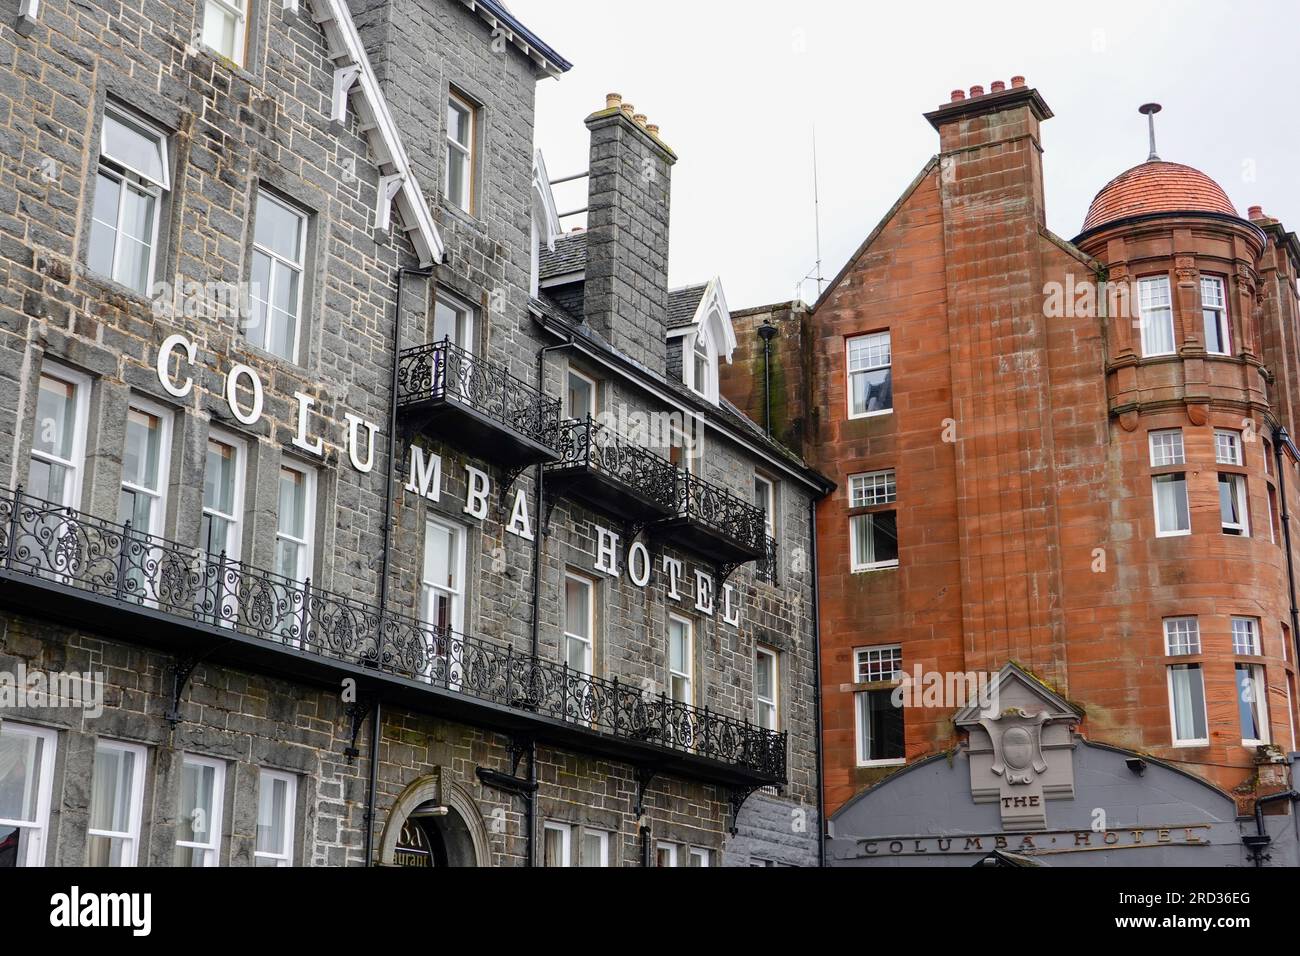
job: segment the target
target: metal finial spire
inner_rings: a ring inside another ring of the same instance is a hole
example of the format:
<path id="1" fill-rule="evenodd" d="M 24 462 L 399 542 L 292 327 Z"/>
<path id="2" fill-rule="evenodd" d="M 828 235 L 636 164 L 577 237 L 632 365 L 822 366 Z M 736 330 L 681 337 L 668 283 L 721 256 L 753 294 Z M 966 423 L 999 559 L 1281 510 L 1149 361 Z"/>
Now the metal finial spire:
<path id="1" fill-rule="evenodd" d="M 1148 162 L 1156 162 L 1161 160 L 1157 152 L 1155 135 L 1154 116 L 1162 110 L 1162 106 L 1157 103 L 1149 103 L 1140 107 L 1139 112 L 1147 116 L 1149 124 L 1150 150 Z"/>

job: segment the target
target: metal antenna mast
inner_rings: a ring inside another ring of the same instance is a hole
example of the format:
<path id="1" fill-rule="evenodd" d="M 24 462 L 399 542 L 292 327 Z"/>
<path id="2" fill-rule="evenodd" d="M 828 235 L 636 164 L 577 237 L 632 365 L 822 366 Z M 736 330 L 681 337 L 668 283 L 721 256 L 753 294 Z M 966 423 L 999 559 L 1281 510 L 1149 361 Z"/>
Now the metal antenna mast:
<path id="1" fill-rule="evenodd" d="M 1157 162 L 1161 160 L 1157 153 L 1154 120 L 1154 115 L 1162 111 L 1162 106 L 1157 103 L 1149 103 L 1140 107 L 1139 112 L 1148 118 L 1149 126 L 1150 154 L 1147 162 Z"/>

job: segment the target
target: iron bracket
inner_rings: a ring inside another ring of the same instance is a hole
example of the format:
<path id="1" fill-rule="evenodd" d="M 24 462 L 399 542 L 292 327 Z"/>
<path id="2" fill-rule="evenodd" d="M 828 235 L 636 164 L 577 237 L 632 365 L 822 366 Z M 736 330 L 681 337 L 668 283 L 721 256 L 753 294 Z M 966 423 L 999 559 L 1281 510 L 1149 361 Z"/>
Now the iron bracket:
<path id="1" fill-rule="evenodd" d="M 172 688 L 169 706 L 164 716 L 168 723 L 174 727 L 183 721 L 179 708 L 182 696 L 197 666 L 202 662 L 204 655 L 198 654 L 174 658 L 168 669 L 172 679 Z"/>
<path id="2" fill-rule="evenodd" d="M 350 745 L 343 751 L 349 765 L 354 765 L 356 759 L 360 754 L 357 744 L 360 731 L 366 717 L 374 713 L 374 707 L 372 702 L 363 697 L 359 696 L 357 700 L 345 705 L 345 713 L 350 721 Z"/>
<path id="3" fill-rule="evenodd" d="M 500 474 L 501 488 L 497 505 L 497 511 L 499 519 L 504 520 L 508 514 L 507 501 L 518 479 L 532 466 L 526 464 L 521 466 L 510 468 L 502 468 Z"/>
<path id="4" fill-rule="evenodd" d="M 645 795 L 657 773 L 655 769 L 647 767 L 636 767 L 635 772 L 635 778 L 637 786 L 636 803 L 633 813 L 639 818 L 645 814 Z"/>
<path id="5" fill-rule="evenodd" d="M 752 787 L 733 788 L 728 791 L 728 800 L 731 806 L 732 818 L 729 832 L 732 837 L 738 836 L 738 819 L 744 805 L 753 794 L 763 788 L 759 786 L 750 786 Z"/>

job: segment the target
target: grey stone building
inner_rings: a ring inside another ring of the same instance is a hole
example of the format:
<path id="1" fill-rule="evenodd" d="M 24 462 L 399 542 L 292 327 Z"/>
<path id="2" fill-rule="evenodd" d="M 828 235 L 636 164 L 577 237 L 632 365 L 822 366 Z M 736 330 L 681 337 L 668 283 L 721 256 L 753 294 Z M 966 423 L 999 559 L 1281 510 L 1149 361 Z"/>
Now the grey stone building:
<path id="1" fill-rule="evenodd" d="M 592 115 L 588 231 L 562 238 L 544 163 L 533 151 L 534 84 L 569 64 L 492 0 L 151 0 L 137 10 L 109 0 L 10 0 L 0 10 L 0 764 L 0 865 L 817 865 L 819 854 L 815 557 L 810 511 L 828 484 L 717 395 L 718 368 L 737 346 L 719 281 L 673 293 L 666 283 L 671 152 L 653 127 L 614 99 Z"/>

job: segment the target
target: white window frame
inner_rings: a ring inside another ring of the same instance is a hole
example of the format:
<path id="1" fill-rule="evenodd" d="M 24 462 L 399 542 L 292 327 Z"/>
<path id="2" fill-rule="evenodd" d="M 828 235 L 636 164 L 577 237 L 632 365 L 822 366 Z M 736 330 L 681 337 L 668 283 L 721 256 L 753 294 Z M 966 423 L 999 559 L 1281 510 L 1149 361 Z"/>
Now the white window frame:
<path id="1" fill-rule="evenodd" d="M 25 856 L 15 861 L 18 868 L 44 867 L 49 833 L 49 820 L 52 795 L 54 768 L 57 756 L 58 734 L 56 730 L 26 725 L 6 719 L 0 729 L 0 737 L 30 738 L 40 741 L 40 752 L 36 778 L 28 783 L 36 786 L 34 820 L 0 819 L 0 826 L 13 828 L 26 833 L 27 843 Z"/>
<path id="2" fill-rule="evenodd" d="M 765 487 L 764 502 L 761 506 L 765 514 L 765 531 L 768 537 L 777 541 L 777 482 L 757 470 L 754 475 L 755 490 L 757 494 L 759 484 Z"/>
<path id="3" fill-rule="evenodd" d="M 144 746 L 117 741 L 100 739 L 96 742 L 95 753 L 104 750 L 134 755 L 127 831 L 109 831 L 87 828 L 88 846 L 91 838 L 97 837 L 110 840 L 116 839 L 124 842 L 123 867 L 133 867 L 137 866 L 141 837 L 145 778 L 147 773 L 147 750 Z M 93 808 L 95 782 L 92 775 L 91 801 Z"/>
<path id="4" fill-rule="evenodd" d="M 1228 429 L 1215 429 L 1214 435 L 1215 439 L 1216 463 L 1221 465 L 1244 467 L 1244 460 L 1242 436 L 1240 432 Z"/>
<path id="5" fill-rule="evenodd" d="M 131 411 L 156 418 L 159 423 L 158 489 L 151 489 L 128 481 L 124 473 L 121 477 L 120 489 L 135 495 L 144 495 L 153 499 L 150 515 L 150 526 L 144 530 L 132 525 L 133 532 L 162 538 L 165 527 L 169 488 L 173 422 L 173 415 L 170 409 L 148 399 L 133 395 L 128 402 L 128 418 Z M 125 459 L 125 430 L 123 444 L 123 459 Z"/>
<path id="6" fill-rule="evenodd" d="M 1245 538 L 1251 537 L 1251 529 L 1247 480 L 1244 475 L 1229 473 L 1219 473 L 1217 481 L 1217 489 L 1220 495 L 1221 529 L 1224 535 Z M 1222 513 L 1222 487 L 1225 483 L 1229 485 L 1241 520 L 1235 523 L 1227 522 Z"/>
<path id="7" fill-rule="evenodd" d="M 691 619 L 680 615 L 669 613 L 668 636 L 669 644 L 666 663 L 668 671 L 668 693 L 670 698 L 676 702 L 688 706 L 693 706 L 695 701 L 694 665 L 695 647 L 695 625 Z M 689 671 L 677 671 L 672 669 L 672 625 L 675 621 L 685 627 L 686 645 L 685 664 Z M 678 700 L 673 694 L 673 678 L 680 678 L 684 681 L 686 700 Z"/>
<path id="8" fill-rule="evenodd" d="M 449 595 L 451 599 L 450 629 L 457 634 L 465 632 L 464 619 L 467 596 L 466 580 L 467 540 L 467 529 L 459 524 L 431 514 L 426 516 L 425 530 L 427 540 L 429 526 L 436 526 L 451 533 L 453 552 L 451 560 L 456 586 L 450 589 L 444 584 L 431 582 L 428 576 L 429 570 L 422 554 L 421 559 L 421 621 L 431 628 L 436 627 L 432 614 L 431 592 Z"/>
<path id="9" fill-rule="evenodd" d="M 711 868 L 712 855 L 710 850 L 706 848 L 695 846 L 689 846 L 687 852 L 688 867 L 696 867 L 697 865 L 694 861 L 698 859 L 701 863 L 697 864 L 699 868 Z"/>
<path id="10" fill-rule="evenodd" d="M 543 858 L 545 857 L 546 841 L 546 834 L 551 833 L 557 834 L 561 837 L 560 850 L 560 861 L 554 866 L 562 868 L 572 868 L 572 847 L 573 827 L 567 824 L 546 821 L 543 828 Z"/>
<path id="11" fill-rule="evenodd" d="M 884 469 L 879 471 L 854 475 L 850 476 L 849 491 L 851 509 L 867 508 L 897 503 L 897 478 L 895 469 Z"/>
<path id="12" fill-rule="evenodd" d="M 1174 312 L 1171 283 L 1168 275 L 1142 277 L 1138 281 L 1138 304 L 1139 308 L 1141 349 L 1143 358 L 1155 358 L 1176 355 L 1178 348 L 1177 330 Z M 1166 350 L 1157 350 L 1153 335 L 1148 333 L 1155 328 L 1153 323 L 1158 320 L 1165 324 L 1169 334 L 1170 348 Z M 1149 305 L 1147 289 L 1161 289 L 1163 293 L 1163 301 L 1153 300 Z"/>
<path id="13" fill-rule="evenodd" d="M 594 419 L 598 413 L 599 404 L 598 399 L 598 385 L 595 379 L 570 366 L 567 371 L 564 394 L 564 411 L 567 418 L 573 420 L 584 421 L 589 417 Z M 571 392 L 568 381 L 575 378 L 580 380 L 588 386 L 590 399 L 588 404 L 588 408 L 581 410 L 581 414 L 572 407 Z"/>
<path id="14" fill-rule="evenodd" d="M 1267 680 L 1264 665 L 1242 661 L 1234 664 L 1234 675 L 1239 723 L 1240 719 L 1241 696 L 1243 689 L 1243 671 L 1247 674 L 1251 684 L 1257 718 L 1262 736 L 1258 738 L 1248 738 L 1242 735 L 1242 745 L 1252 747 L 1263 746 L 1271 743 L 1271 730 L 1267 699 Z"/>
<path id="15" fill-rule="evenodd" d="M 758 645 L 755 650 L 754 694 L 755 708 L 755 723 L 762 729 L 780 730 L 780 653 L 768 647 Z M 758 660 L 765 657 L 771 661 L 771 697 L 764 697 L 758 692 Z M 770 714 L 770 724 L 764 724 L 762 717 L 765 713 Z"/>
<path id="16" fill-rule="evenodd" d="M 1180 467 L 1186 465 L 1186 451 L 1182 428 L 1153 430 L 1149 434 L 1149 444 L 1152 468 Z"/>
<path id="17" fill-rule="evenodd" d="M 1261 626 L 1259 619 L 1246 617 L 1234 616 L 1231 620 L 1231 624 L 1233 643 L 1233 653 L 1238 656 L 1251 657 L 1263 657 Z"/>
<path id="18" fill-rule="evenodd" d="M 598 837 L 600 844 L 600 862 L 596 868 L 607 868 L 611 867 L 610 854 L 612 834 L 606 830 L 555 821 L 544 821 L 543 857 L 545 853 L 545 833 L 556 833 L 561 835 L 561 860 L 555 867 L 576 868 L 583 868 L 583 845 L 589 837 Z"/>
<path id="19" fill-rule="evenodd" d="M 855 648 L 853 678 L 856 686 L 900 683 L 904 676 L 903 663 L 903 649 L 901 643 Z M 854 722 L 855 756 L 858 767 L 880 767 L 899 766 L 906 763 L 906 757 L 875 760 L 869 758 L 865 751 L 865 741 L 862 736 L 863 706 L 869 694 L 883 692 L 882 688 L 860 691 L 854 693 Z M 879 665 L 892 665 L 894 669 L 885 677 L 885 672 Z M 878 673 L 872 674 L 873 668 Z"/>
<path id="20" fill-rule="evenodd" d="M 590 579 L 572 572 L 566 572 L 562 626 L 562 631 L 565 644 L 562 650 L 562 658 L 565 666 L 569 666 L 569 641 L 575 641 L 585 646 L 585 666 L 579 672 L 589 677 L 594 675 L 595 663 L 595 583 Z M 586 596 L 586 637 L 567 631 L 568 613 L 568 585 L 571 581 L 585 590 Z"/>
<path id="21" fill-rule="evenodd" d="M 175 840 L 175 848 L 199 851 L 203 853 L 203 868 L 220 867 L 223 836 L 223 821 L 225 794 L 226 764 L 221 760 L 185 753 L 182 758 L 182 789 L 184 769 L 188 766 L 213 769 L 212 803 L 208 825 L 208 831 L 212 842 L 204 843 L 179 840 Z M 180 807 L 178 802 L 178 819 Z"/>
<path id="22" fill-rule="evenodd" d="M 1158 538 L 1186 537 L 1192 535 L 1191 522 L 1190 493 L 1187 484 L 1187 477 L 1185 473 L 1172 473 L 1153 476 L 1152 481 L 1152 491 L 1155 527 Z M 1181 479 L 1183 483 L 1183 493 L 1187 506 L 1187 527 L 1167 531 L 1162 529 L 1163 522 L 1160 501 L 1159 488 L 1161 484 L 1167 483 L 1172 479 Z"/>
<path id="23" fill-rule="evenodd" d="M 233 62 L 240 67 L 245 66 L 248 11 L 247 12 L 248 0 L 237 0 L 233 3 L 222 0 L 204 0 L 199 27 L 200 40 L 205 48 L 216 54 Z M 215 6 L 235 16 L 236 26 L 234 41 L 235 48 L 230 55 L 207 43 L 204 31 L 206 20 L 206 9 L 209 4 Z"/>
<path id="24" fill-rule="evenodd" d="M 1205 670 L 1202 664 L 1193 662 L 1166 666 L 1172 747 L 1179 748 L 1204 747 L 1209 745 L 1208 732 L 1209 723 L 1208 716 L 1208 703 L 1205 692 Z M 1176 670 L 1194 671 L 1198 673 L 1201 681 L 1202 716 L 1207 735 L 1205 738 L 1183 739 L 1178 736 L 1178 728 L 1174 682 L 1174 674 Z"/>
<path id="25" fill-rule="evenodd" d="M 595 828 L 583 827 L 578 828 L 577 865 L 583 867 L 583 845 L 588 838 L 594 836 L 600 839 L 600 862 L 598 866 L 593 868 L 608 868 L 612 865 L 610 858 L 612 839 L 612 834 L 608 831 Z"/>
<path id="26" fill-rule="evenodd" d="M 873 526 L 875 515 L 890 512 L 882 511 L 850 516 L 849 539 L 851 573 L 856 574 L 898 568 L 902 557 L 890 560 L 873 562 L 859 562 L 857 545 L 859 533 L 859 525 L 864 517 L 872 519 Z M 897 512 L 894 510 L 895 520 L 897 522 Z"/>
<path id="27" fill-rule="evenodd" d="M 277 554 L 280 541 L 287 541 L 298 547 L 301 559 L 296 583 L 303 584 L 314 575 L 315 530 L 317 478 L 318 474 L 315 468 L 289 460 L 282 460 L 277 477 L 277 504 L 275 541 Z M 294 472 L 304 477 L 304 538 L 297 539 L 281 530 L 282 521 L 279 513 L 278 484 L 283 471 Z"/>
<path id="28" fill-rule="evenodd" d="M 281 868 L 292 867 L 296 843 L 297 797 L 298 778 L 295 774 L 264 768 L 259 768 L 257 828 L 261 828 L 261 796 L 263 787 L 282 781 L 286 786 L 285 819 L 281 821 L 285 831 L 285 845 L 283 851 L 278 853 L 256 849 L 257 839 L 255 834 L 254 849 L 255 866 L 259 860 L 269 861 L 269 866 Z"/>
<path id="29" fill-rule="evenodd" d="M 96 181 L 101 174 L 116 181 L 119 187 L 118 200 L 114 223 L 99 221 L 113 229 L 114 241 L 110 273 L 106 278 L 132 289 L 139 295 L 149 295 L 154 279 L 158 254 L 158 243 L 164 198 L 170 190 L 170 159 L 168 134 L 160 128 L 128 111 L 110 104 L 105 106 L 101 127 L 99 156 L 95 168 Z M 124 219 L 124 207 L 128 188 L 152 198 L 154 203 L 145 289 L 141 290 L 127 284 L 119 276 L 122 248 L 121 230 Z M 131 128 L 148 138 L 156 138 L 161 162 L 161 180 L 111 155 L 106 148 L 104 124 L 110 115 L 116 122 Z M 93 220 L 89 231 L 93 233 Z M 92 196 L 92 217 L 94 200 Z"/>
<path id="30" fill-rule="evenodd" d="M 1163 620 L 1166 656 L 1175 657 L 1196 656 L 1202 654 L 1202 643 L 1198 618 L 1193 616 L 1182 616 Z"/>
<path id="31" fill-rule="evenodd" d="M 892 329 L 850 336 L 845 339 L 845 379 L 847 415 L 850 420 L 878 417 L 894 414 L 892 379 Z M 889 369 L 891 382 L 891 408 L 874 411 L 856 412 L 854 408 L 854 392 L 853 381 L 855 375 L 874 372 L 883 369 Z M 858 341 L 884 338 L 889 352 L 889 359 L 886 363 L 853 368 L 853 344 Z"/>
<path id="32" fill-rule="evenodd" d="M 447 290 L 440 288 L 434 294 L 434 320 L 436 320 L 436 309 L 440 306 L 456 314 L 456 332 L 451 344 L 471 355 L 475 354 L 476 345 L 475 334 L 478 325 L 477 318 L 478 312 L 472 305 Z M 445 341 L 445 337 L 436 340 L 435 345 Z M 470 370 L 466 369 L 464 373 L 467 378 Z M 431 327 L 431 336 L 437 336 Z"/>
<path id="33" fill-rule="evenodd" d="M 32 443 L 30 456 L 50 465 L 61 467 L 68 471 L 70 480 L 64 483 L 64 500 L 53 503 L 66 508 L 77 508 L 81 502 L 82 484 L 85 467 L 85 450 L 92 382 L 89 376 L 72 370 L 56 363 L 45 362 L 39 377 L 51 379 L 73 388 L 74 430 L 72 441 L 72 459 L 66 461 L 54 455 L 36 448 L 35 436 L 42 423 L 38 420 L 34 422 Z"/>
<path id="34" fill-rule="evenodd" d="M 478 119 L 478 107 L 454 90 L 448 90 L 448 110 L 455 108 L 467 115 L 468 143 L 463 144 L 454 138 L 449 123 L 445 132 L 446 147 L 444 179 L 444 195 L 452 205 L 470 215 L 474 215 L 474 197 L 476 186 Z M 459 197 L 451 195 L 451 166 L 454 154 L 464 170 L 464 197 Z"/>
<path id="35" fill-rule="evenodd" d="M 1207 353 L 1213 355 L 1231 355 L 1233 350 L 1232 333 L 1227 302 L 1227 288 L 1225 280 L 1220 276 L 1202 275 L 1200 285 L 1202 313 L 1205 324 L 1206 346 Z M 1224 345 L 1224 350 L 1210 349 L 1209 334 L 1211 317 L 1208 313 L 1213 313 L 1213 321 L 1216 326 L 1216 333 Z M 1217 290 L 1217 295 L 1207 296 L 1207 290 Z"/>
<path id="36" fill-rule="evenodd" d="M 656 846 L 656 867 L 670 868 L 674 868 L 678 867 L 679 853 L 680 848 L 678 844 L 665 841 L 659 841 Z M 660 863 L 660 854 L 665 854 L 668 862 Z"/>
<path id="37" fill-rule="evenodd" d="M 246 326 L 244 338 L 261 351 L 294 364 L 301 364 L 302 344 L 303 306 L 307 282 L 306 255 L 310 217 L 306 211 L 259 186 L 253 196 L 253 252 L 262 254 L 270 260 L 268 272 L 268 286 L 264 296 L 257 296 L 265 305 L 260 341 L 253 341 Z M 257 241 L 257 207 L 264 199 L 293 216 L 299 221 L 298 242 L 296 261 L 288 259 Z M 296 300 L 294 306 L 292 354 L 285 356 L 273 350 L 271 331 L 273 320 L 277 271 L 291 271 L 298 275 Z M 252 264 L 250 260 L 250 285 L 251 289 Z"/>
<path id="38" fill-rule="evenodd" d="M 227 432 L 214 429 L 209 432 L 208 440 L 205 446 L 205 470 L 207 452 L 212 444 L 221 445 L 231 449 L 234 454 L 233 469 L 235 485 L 232 500 L 233 513 L 228 515 L 204 504 L 200 515 L 229 522 L 226 540 L 219 549 L 213 550 L 208 541 L 201 542 L 201 546 L 209 553 L 218 555 L 224 551 L 229 562 L 238 562 L 241 558 L 244 509 L 245 505 L 247 443 Z"/>
<path id="39" fill-rule="evenodd" d="M 854 729 L 856 765 L 860 768 L 901 766 L 906 763 L 906 756 L 898 758 L 870 759 L 866 751 L 866 740 L 862 734 L 863 720 L 864 716 L 863 712 L 867 699 L 873 694 L 887 692 L 882 689 L 867 691 L 859 691 L 854 693 L 855 717 Z"/>
<path id="40" fill-rule="evenodd" d="M 684 349 L 683 364 L 685 384 L 694 392 L 709 401 L 716 403 L 718 399 L 718 352 L 706 327 L 700 327 L 696 333 L 684 340 Z M 705 381 L 700 383 L 696 361 L 702 357 L 696 351 L 703 344 L 705 372 Z"/>

